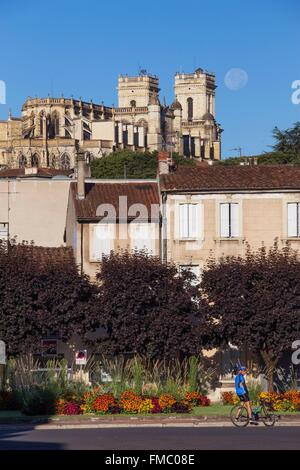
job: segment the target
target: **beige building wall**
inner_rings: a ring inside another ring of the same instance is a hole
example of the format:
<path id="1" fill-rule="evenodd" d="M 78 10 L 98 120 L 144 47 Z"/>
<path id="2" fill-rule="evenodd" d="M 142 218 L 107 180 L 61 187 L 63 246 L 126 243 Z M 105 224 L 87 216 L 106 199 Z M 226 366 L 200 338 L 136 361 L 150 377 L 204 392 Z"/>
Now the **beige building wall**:
<path id="1" fill-rule="evenodd" d="M 167 205 L 167 260 L 172 261 L 179 265 L 199 265 L 201 271 L 210 256 L 218 257 L 230 255 L 239 255 L 244 256 L 249 243 L 252 249 L 257 249 L 262 246 L 271 247 L 278 238 L 279 247 L 285 246 L 288 240 L 294 249 L 300 249 L 300 238 L 288 238 L 287 231 L 287 202 L 300 202 L 300 192 L 279 193 L 261 192 L 262 193 L 230 194 L 176 195 L 168 194 Z M 179 206 L 183 203 L 198 203 L 199 227 L 198 236 L 189 240 L 180 239 L 179 226 Z M 220 234 L 220 204 L 228 202 L 238 203 L 239 236 L 230 238 L 222 238 Z"/>
<path id="2" fill-rule="evenodd" d="M 35 246 L 56 247 L 64 245 L 64 233 L 65 229 L 68 197 L 70 183 L 69 179 L 58 180 L 48 179 L 23 179 L 8 180 L 0 179 L 0 222 L 5 223 L 9 222 L 9 231 L 11 237 L 17 237 L 18 242 L 34 240 Z"/>
<path id="3" fill-rule="evenodd" d="M 159 91 L 158 84 L 158 78 L 153 76 L 147 75 L 140 75 L 136 77 L 130 77 L 126 76 L 124 77 L 120 75 L 118 79 L 118 105 L 120 108 L 125 107 L 130 107 L 133 100 L 135 101 L 137 107 L 144 107 L 148 106 L 150 98 L 153 96 L 157 96 Z"/>
<path id="4" fill-rule="evenodd" d="M 72 222 L 73 213 L 72 204 L 70 204 L 70 208 L 68 210 L 67 237 L 67 246 L 73 246 L 76 262 L 80 270 L 94 279 L 99 270 L 100 264 L 100 260 L 94 260 L 92 254 L 92 243 L 93 231 L 97 224 L 98 223 L 85 223 L 81 224 L 77 222 L 73 225 Z M 134 250 L 130 229 L 130 224 L 112 224 L 112 230 L 111 251 L 119 252 L 123 250 Z M 151 254 L 157 256 L 160 254 L 160 240 L 159 223 L 152 223 L 151 232 L 153 234 L 153 238 Z"/>

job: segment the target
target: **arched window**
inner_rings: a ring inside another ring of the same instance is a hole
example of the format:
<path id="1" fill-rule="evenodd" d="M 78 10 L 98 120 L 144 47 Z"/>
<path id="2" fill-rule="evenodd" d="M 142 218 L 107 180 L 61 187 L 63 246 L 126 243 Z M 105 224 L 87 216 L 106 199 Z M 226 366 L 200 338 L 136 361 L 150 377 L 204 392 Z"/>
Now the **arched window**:
<path id="1" fill-rule="evenodd" d="M 131 100 L 130 103 L 131 107 L 136 107 L 136 101 L 135 100 Z"/>
<path id="2" fill-rule="evenodd" d="M 50 159 L 50 166 L 53 168 L 57 168 L 58 166 L 57 162 L 58 163 L 57 157 L 53 154 L 51 154 L 49 161 Z"/>
<path id="3" fill-rule="evenodd" d="M 50 115 L 47 116 L 47 130 L 49 139 L 52 139 L 59 135 L 59 115 L 55 110 L 50 117 Z"/>
<path id="4" fill-rule="evenodd" d="M 66 170 L 70 169 L 70 158 L 68 154 L 66 153 L 64 153 L 61 157 L 60 161 L 61 165 L 61 168 Z"/>
<path id="5" fill-rule="evenodd" d="M 193 118 L 193 100 L 192 98 L 188 98 L 187 101 L 188 120 L 192 120 Z"/>
<path id="6" fill-rule="evenodd" d="M 27 164 L 27 160 L 25 156 L 22 153 L 19 158 L 19 168 L 26 168 Z"/>
<path id="7" fill-rule="evenodd" d="M 43 134 L 43 128 L 44 118 L 45 114 L 44 111 L 41 111 L 39 114 L 38 127 L 39 125 L 38 130 L 38 132 L 41 137 Z"/>
<path id="8" fill-rule="evenodd" d="M 59 134 L 59 114 L 55 110 L 52 114 L 52 119 L 54 134 L 54 136 L 58 136 Z"/>
<path id="9" fill-rule="evenodd" d="M 37 154 L 33 154 L 31 158 L 31 166 L 34 167 L 38 168 L 39 164 L 39 156 Z"/>

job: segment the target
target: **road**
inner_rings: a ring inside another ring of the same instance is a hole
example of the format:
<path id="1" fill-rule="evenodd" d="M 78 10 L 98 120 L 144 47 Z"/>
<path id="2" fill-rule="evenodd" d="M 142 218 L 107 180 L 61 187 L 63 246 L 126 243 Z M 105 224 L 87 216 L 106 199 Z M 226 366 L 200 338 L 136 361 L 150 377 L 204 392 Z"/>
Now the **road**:
<path id="1" fill-rule="evenodd" d="M 300 449 L 300 427 L 280 427 L 270 428 L 260 427 L 241 429 L 226 427 L 207 427 L 197 428 L 191 427 L 177 428 L 130 428 L 88 429 L 55 429 L 39 430 L 28 427 L 4 426 L 0 428 L 0 450 L 103 450 L 178 450 L 245 449 L 256 450 L 267 449 Z"/>

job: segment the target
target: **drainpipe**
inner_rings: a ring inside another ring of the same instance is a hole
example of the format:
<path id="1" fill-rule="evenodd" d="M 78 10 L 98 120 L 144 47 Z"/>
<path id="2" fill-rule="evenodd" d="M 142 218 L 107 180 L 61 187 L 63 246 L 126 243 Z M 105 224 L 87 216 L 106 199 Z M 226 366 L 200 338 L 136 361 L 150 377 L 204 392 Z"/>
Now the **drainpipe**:
<path id="1" fill-rule="evenodd" d="M 163 191 L 162 196 L 162 230 L 161 245 L 162 261 L 165 265 L 167 262 L 167 193 Z"/>
<path id="2" fill-rule="evenodd" d="M 81 242 L 80 251 L 80 259 L 81 275 L 83 275 L 83 223 L 80 224 L 81 228 L 81 234 L 80 238 Z"/>

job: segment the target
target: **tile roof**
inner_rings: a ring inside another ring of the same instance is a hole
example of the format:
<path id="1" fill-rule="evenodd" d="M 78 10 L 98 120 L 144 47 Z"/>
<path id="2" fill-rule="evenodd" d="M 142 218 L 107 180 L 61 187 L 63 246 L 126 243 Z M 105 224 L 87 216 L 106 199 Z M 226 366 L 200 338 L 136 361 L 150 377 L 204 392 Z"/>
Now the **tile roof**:
<path id="1" fill-rule="evenodd" d="M 15 252 L 19 253 L 24 256 L 28 255 L 33 258 L 37 265 L 41 267 L 45 266 L 54 265 L 65 261 L 69 264 L 73 264 L 75 268 L 76 267 L 73 249 L 72 247 L 49 247 L 37 246 L 29 244 L 14 244 L 11 249 Z"/>
<path id="2" fill-rule="evenodd" d="M 0 178 L 34 178 L 38 177 L 45 178 L 51 178 L 57 176 L 70 176 L 75 172 L 72 170 L 63 170 L 51 168 L 38 168 L 36 173 L 25 173 L 25 168 L 17 168 L 15 169 L 6 169 L 0 170 Z"/>
<path id="3" fill-rule="evenodd" d="M 212 191 L 263 190 L 279 190 L 287 189 L 300 190 L 300 166 L 280 165 L 230 166 L 215 165 L 204 167 L 182 167 L 173 173 L 161 175 L 160 180 L 161 191 Z"/>
<path id="4" fill-rule="evenodd" d="M 120 196 L 127 196 L 127 207 L 129 208 L 134 204 L 142 204 L 146 207 L 149 218 L 151 213 L 151 206 L 153 205 L 152 219 L 159 219 L 159 191 L 157 182 L 127 182 L 85 182 L 86 195 L 85 199 L 79 201 L 76 197 L 77 189 L 77 183 L 71 182 L 71 194 L 74 201 L 77 219 L 80 220 L 99 220 L 100 218 L 96 216 L 97 207 L 101 204 L 112 204 L 116 211 L 117 219 L 119 212 L 119 200 Z M 135 210 L 129 219 L 137 216 Z"/>

